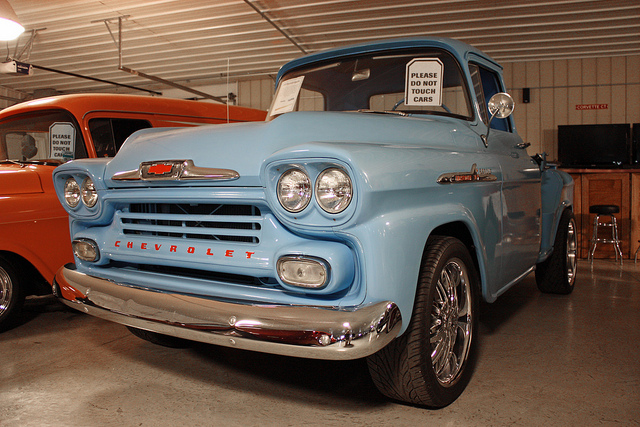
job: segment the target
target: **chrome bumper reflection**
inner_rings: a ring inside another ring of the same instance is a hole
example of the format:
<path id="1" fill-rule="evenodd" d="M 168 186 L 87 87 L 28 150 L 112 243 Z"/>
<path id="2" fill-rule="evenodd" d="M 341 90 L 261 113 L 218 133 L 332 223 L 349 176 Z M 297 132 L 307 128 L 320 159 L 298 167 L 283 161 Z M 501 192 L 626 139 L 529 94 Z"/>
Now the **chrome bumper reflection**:
<path id="1" fill-rule="evenodd" d="M 77 272 L 73 263 L 59 269 L 54 281 L 54 292 L 66 305 L 97 317 L 134 327 L 191 340 L 243 349 L 291 356 L 334 360 L 357 359 L 377 352 L 397 336 L 402 324 L 398 307 L 390 301 L 344 309 L 317 306 L 255 305 L 224 302 L 194 296 L 161 292 L 132 287 Z"/>

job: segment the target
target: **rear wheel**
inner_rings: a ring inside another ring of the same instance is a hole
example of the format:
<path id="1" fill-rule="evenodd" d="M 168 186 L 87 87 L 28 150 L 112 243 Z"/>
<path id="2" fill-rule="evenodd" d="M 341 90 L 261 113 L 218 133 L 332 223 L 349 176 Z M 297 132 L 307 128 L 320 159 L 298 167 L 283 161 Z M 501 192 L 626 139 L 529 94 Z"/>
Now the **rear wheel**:
<path id="1" fill-rule="evenodd" d="M 536 270 L 536 280 L 539 291 L 547 293 L 564 294 L 568 294 L 573 291 L 577 269 L 577 230 L 574 216 L 571 210 L 566 209 L 562 214 L 557 231 L 552 254 L 544 261 L 538 264 Z"/>
<path id="2" fill-rule="evenodd" d="M 185 348 L 190 346 L 190 341 L 183 339 L 150 331 L 127 326 L 130 332 L 137 337 L 150 342 L 154 344 L 166 347 L 175 348 Z"/>
<path id="3" fill-rule="evenodd" d="M 434 408 L 446 406 L 455 401 L 469 382 L 474 366 L 477 329 L 476 291 L 478 284 L 477 274 L 471 257 L 465 245 L 456 238 L 439 236 L 429 239 L 422 263 L 413 314 L 406 332 L 382 350 L 368 358 L 369 370 L 378 389 L 388 397 L 410 403 Z"/>
<path id="4" fill-rule="evenodd" d="M 24 291 L 22 287 L 14 265 L 8 261 L 5 257 L 0 256 L 0 330 L 7 328 L 14 322 L 21 310 L 24 303 Z"/>

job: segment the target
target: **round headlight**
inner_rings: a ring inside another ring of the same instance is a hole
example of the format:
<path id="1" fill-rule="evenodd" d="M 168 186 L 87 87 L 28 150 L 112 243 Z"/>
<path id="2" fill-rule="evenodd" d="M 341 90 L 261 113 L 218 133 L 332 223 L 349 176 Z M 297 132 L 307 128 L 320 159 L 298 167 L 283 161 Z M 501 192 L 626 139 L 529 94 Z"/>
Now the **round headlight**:
<path id="1" fill-rule="evenodd" d="M 339 213 L 345 210 L 351 202 L 353 195 L 353 190 L 351 181 L 346 172 L 338 168 L 330 168 L 323 171 L 318 177 L 316 184 L 316 198 L 321 208 L 327 212 L 334 214 Z"/>
<path id="2" fill-rule="evenodd" d="M 64 187 L 64 198 L 66 202 L 69 207 L 73 208 L 77 207 L 80 201 L 81 197 L 81 191 L 79 186 L 76 180 L 72 176 L 65 181 Z"/>
<path id="3" fill-rule="evenodd" d="M 87 207 L 91 208 L 95 206 L 98 200 L 98 194 L 95 188 L 95 186 L 90 177 L 86 177 L 83 182 L 81 188 L 82 201 Z"/>
<path id="4" fill-rule="evenodd" d="M 282 174 L 277 185 L 277 193 L 278 199 L 283 208 L 290 212 L 295 213 L 299 212 L 306 208 L 310 201 L 312 193 L 310 180 L 306 173 L 299 169 L 291 169 Z"/>

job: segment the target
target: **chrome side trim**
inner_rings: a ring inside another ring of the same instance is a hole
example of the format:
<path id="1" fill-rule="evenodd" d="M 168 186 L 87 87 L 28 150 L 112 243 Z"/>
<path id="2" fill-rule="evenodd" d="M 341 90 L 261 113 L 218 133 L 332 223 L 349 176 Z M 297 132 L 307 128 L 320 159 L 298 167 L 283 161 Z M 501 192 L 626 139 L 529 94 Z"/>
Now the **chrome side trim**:
<path id="1" fill-rule="evenodd" d="M 125 171 L 116 173 L 111 178 L 117 181 L 127 181 L 142 180 L 146 181 L 167 180 L 204 180 L 225 181 L 238 179 L 240 176 L 238 172 L 228 169 L 196 167 L 192 160 L 163 160 L 159 161 L 149 161 L 140 163 L 138 170 Z"/>
<path id="2" fill-rule="evenodd" d="M 470 172 L 459 172 L 445 173 L 439 176 L 436 183 L 443 184 L 456 184 L 472 182 L 477 182 L 496 181 L 497 177 L 492 174 L 490 170 L 477 169 L 477 164 L 474 163 Z"/>
<path id="3" fill-rule="evenodd" d="M 361 358 L 372 354 L 383 348 L 397 336 L 403 325 L 398 307 L 391 301 L 346 308 L 316 306 L 268 305 L 244 304 L 220 301 L 189 295 L 159 292 L 112 282 L 78 272 L 73 264 L 67 264 L 58 271 L 54 280 L 54 293 L 66 305 L 97 317 L 134 327 L 196 341 L 249 350 L 290 356 L 334 360 L 344 360 Z"/>

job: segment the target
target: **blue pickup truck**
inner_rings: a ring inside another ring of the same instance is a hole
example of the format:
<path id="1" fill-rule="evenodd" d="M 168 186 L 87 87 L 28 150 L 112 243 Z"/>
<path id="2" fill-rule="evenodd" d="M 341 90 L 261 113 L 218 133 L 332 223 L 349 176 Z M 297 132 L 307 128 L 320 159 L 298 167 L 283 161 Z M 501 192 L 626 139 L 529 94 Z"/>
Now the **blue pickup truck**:
<path id="1" fill-rule="evenodd" d="M 569 176 L 546 163 L 544 155 L 531 157 L 513 125 L 513 98 L 505 92 L 500 66 L 481 51 L 452 39 L 426 38 L 391 40 L 335 49 L 305 56 L 283 66 L 278 75 L 276 91 L 266 122 L 170 130 L 145 129 L 132 135 L 113 159 L 76 160 L 58 167 L 54 173 L 56 193 L 68 212 L 75 262 L 62 267 L 55 277 L 54 293 L 70 307 L 128 326 L 135 335 L 159 344 L 172 345 L 191 340 L 275 354 L 332 360 L 366 358 L 373 380 L 381 392 L 392 399 L 433 408 L 447 406 L 462 393 L 472 375 L 477 341 L 479 300 L 491 302 L 534 270 L 541 292 L 571 293 L 576 275 L 576 227 L 572 213 L 573 183 Z"/>

